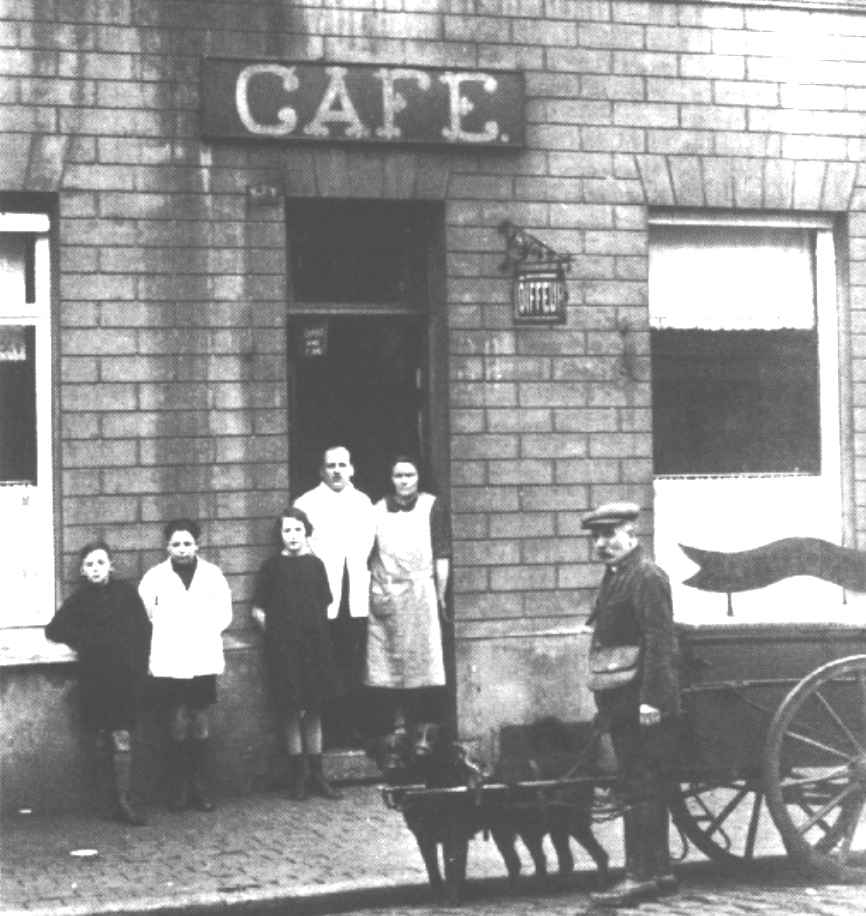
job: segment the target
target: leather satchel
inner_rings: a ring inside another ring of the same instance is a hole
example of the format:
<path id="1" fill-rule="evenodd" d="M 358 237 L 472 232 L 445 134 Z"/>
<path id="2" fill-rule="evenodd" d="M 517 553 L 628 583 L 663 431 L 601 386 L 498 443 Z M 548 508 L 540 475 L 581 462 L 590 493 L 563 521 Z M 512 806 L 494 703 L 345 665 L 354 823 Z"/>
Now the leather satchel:
<path id="1" fill-rule="evenodd" d="M 590 650 L 589 659 L 589 675 L 587 685 L 590 690 L 597 692 L 619 688 L 632 682 L 637 676 L 641 652 L 640 646 L 630 645 L 596 647 Z"/>

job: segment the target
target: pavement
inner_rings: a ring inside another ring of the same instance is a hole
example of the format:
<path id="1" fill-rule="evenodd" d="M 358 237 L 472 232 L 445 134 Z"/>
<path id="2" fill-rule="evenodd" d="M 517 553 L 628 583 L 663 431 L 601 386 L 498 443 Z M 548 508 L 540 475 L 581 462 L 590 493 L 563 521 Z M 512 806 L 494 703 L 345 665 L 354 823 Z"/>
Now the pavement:
<path id="1" fill-rule="evenodd" d="M 398 811 L 387 808 L 376 785 L 343 786 L 344 798 L 333 802 L 315 797 L 299 803 L 275 792 L 221 800 L 215 812 L 173 812 L 155 807 L 147 810 L 149 824 L 131 828 L 96 814 L 43 816 L 36 813 L 8 813 L 0 822 L 0 912 L 76 916 L 87 914 L 169 914 L 188 910 L 211 911 L 231 906 L 253 911 L 276 909 L 291 913 L 337 912 L 359 907 L 429 899 L 426 874 L 414 840 Z M 504 867 L 493 842 L 479 837 L 469 845 L 468 881 L 490 881 L 505 887 Z M 618 824 L 603 825 L 596 833 L 611 853 L 615 865 L 621 844 Z M 589 871 L 593 863 L 576 849 L 577 868 Z M 528 857 L 521 851 L 526 873 L 531 873 Z"/>
<path id="2" fill-rule="evenodd" d="M 96 814 L 47 816 L 23 811 L 6 814 L 0 821 L 0 914 L 57 916 L 166 916 L 213 913 L 231 908 L 242 916 L 280 912 L 289 916 L 315 916 L 375 908 L 383 915 L 405 913 L 407 904 L 417 908 L 418 915 L 458 913 L 432 898 L 421 857 L 400 813 L 386 807 L 377 784 L 343 786 L 344 798 L 333 802 L 316 797 L 299 803 L 276 791 L 220 800 L 216 811 L 174 813 L 156 806 L 148 808 L 149 825 L 131 828 Z M 681 870 L 684 888 L 676 908 L 668 897 L 657 905 L 641 907 L 666 916 L 699 912 L 736 916 L 746 913 L 840 915 L 866 911 L 866 888 L 803 887 L 787 862 L 776 857 L 778 840 L 774 832 L 753 875 L 741 874 L 727 884 L 718 865 L 691 849 Z M 464 912 L 504 916 L 529 913 L 572 914 L 593 885 L 593 862 L 574 844 L 576 875 L 561 879 L 551 876 L 542 887 L 532 883 L 532 865 L 523 847 L 518 847 L 525 873 L 516 899 L 508 895 L 504 866 L 492 841 L 479 836 L 470 844 Z M 622 866 L 621 819 L 595 825 L 595 834 L 611 855 L 612 867 Z M 554 870 L 557 857 L 548 844 L 548 864 Z M 561 894 L 560 898 L 544 898 L 545 891 Z"/>

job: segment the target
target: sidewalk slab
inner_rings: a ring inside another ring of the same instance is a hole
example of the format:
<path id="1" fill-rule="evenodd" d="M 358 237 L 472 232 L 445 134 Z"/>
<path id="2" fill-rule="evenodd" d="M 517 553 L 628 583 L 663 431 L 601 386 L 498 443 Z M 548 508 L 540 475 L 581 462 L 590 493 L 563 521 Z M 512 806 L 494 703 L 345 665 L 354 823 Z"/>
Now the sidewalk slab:
<path id="1" fill-rule="evenodd" d="M 41 816 L 37 813 L 4 816 L 0 838 L 0 910 L 5 914 L 60 916 L 156 914 L 163 916 L 182 910 L 210 911 L 230 907 L 260 911 L 281 905 L 291 912 L 334 912 L 365 900 L 425 899 L 430 895 L 422 859 L 400 813 L 387 808 L 376 785 L 347 786 L 343 800 L 312 799 L 300 803 L 274 793 L 223 800 L 213 813 L 149 810 L 150 824 L 134 829 L 95 815 Z M 468 879 L 505 882 L 505 869 L 494 843 L 479 838 L 470 844 Z M 619 839 L 600 837 L 616 859 Z M 84 849 L 97 850 L 93 857 L 75 857 L 71 852 Z M 589 869 L 578 854 L 578 869 Z"/>

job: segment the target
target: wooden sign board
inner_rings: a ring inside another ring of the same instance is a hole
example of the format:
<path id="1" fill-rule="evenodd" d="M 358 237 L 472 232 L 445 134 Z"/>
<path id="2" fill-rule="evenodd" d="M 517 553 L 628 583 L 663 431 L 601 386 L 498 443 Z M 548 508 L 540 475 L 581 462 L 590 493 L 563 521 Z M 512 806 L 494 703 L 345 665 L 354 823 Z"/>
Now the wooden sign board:
<path id="1" fill-rule="evenodd" d="M 346 63 L 251 61 L 205 58 L 201 68 L 202 132 L 205 138 L 402 145 L 446 145 L 466 147 L 521 147 L 524 142 L 524 74 L 515 71 L 450 69 L 415 66 L 392 66 Z"/>

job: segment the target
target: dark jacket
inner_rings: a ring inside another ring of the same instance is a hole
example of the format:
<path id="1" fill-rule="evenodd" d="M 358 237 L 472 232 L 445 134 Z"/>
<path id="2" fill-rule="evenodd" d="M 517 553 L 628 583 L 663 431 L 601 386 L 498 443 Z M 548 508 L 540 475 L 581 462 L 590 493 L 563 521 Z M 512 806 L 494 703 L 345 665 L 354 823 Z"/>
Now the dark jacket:
<path id="1" fill-rule="evenodd" d="M 633 683 L 619 689 L 596 693 L 596 701 L 600 711 L 609 715 L 632 714 L 638 705 L 646 704 L 659 709 L 663 717 L 678 715 L 680 711 L 677 638 L 674 626 L 670 585 L 666 573 L 644 554 L 638 545 L 618 563 L 607 567 L 599 591 L 594 609 L 588 621 L 594 628 L 591 646 L 639 645 L 642 650 L 638 676 Z"/>
<path id="2" fill-rule="evenodd" d="M 112 579 L 102 587 L 84 583 L 68 597 L 46 628 L 46 635 L 49 640 L 66 644 L 77 651 L 80 668 L 88 669 L 123 668 L 134 677 L 146 674 L 151 631 L 151 625 L 136 589 L 124 580 Z"/>
<path id="3" fill-rule="evenodd" d="M 135 588 L 125 581 L 112 579 L 105 586 L 99 586 L 85 582 L 65 601 L 45 630 L 48 639 L 66 644 L 77 651 L 81 707 L 84 723 L 93 728 L 119 729 L 133 727 L 138 715 L 143 688 L 146 678 L 151 632 L 151 625 L 143 604 Z"/>

